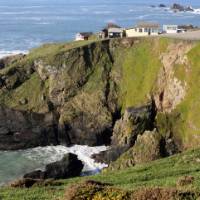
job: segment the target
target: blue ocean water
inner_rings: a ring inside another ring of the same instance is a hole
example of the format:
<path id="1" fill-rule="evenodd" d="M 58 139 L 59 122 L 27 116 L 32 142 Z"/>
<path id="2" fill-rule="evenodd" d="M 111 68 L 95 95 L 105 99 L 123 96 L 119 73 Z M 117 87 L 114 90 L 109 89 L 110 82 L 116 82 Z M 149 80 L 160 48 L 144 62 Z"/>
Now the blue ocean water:
<path id="1" fill-rule="evenodd" d="M 175 13 L 167 11 L 164 9 L 149 7 L 152 5 L 158 5 L 159 3 L 163 3 L 169 5 L 173 4 L 175 2 L 187 5 L 192 5 L 196 10 L 200 8 L 200 0 L 156 0 L 125 0 L 121 1 L 117 0 L 0 0 L 0 25 L 1 29 L 0 34 L 0 55 L 8 54 L 12 52 L 25 51 L 38 46 L 43 43 L 61 41 L 72 40 L 76 32 L 85 31 L 99 31 L 107 22 L 114 22 L 119 24 L 124 27 L 133 26 L 137 21 L 144 20 L 156 21 L 162 24 L 175 24 L 189 24 L 200 25 L 200 9 L 198 13 Z"/>

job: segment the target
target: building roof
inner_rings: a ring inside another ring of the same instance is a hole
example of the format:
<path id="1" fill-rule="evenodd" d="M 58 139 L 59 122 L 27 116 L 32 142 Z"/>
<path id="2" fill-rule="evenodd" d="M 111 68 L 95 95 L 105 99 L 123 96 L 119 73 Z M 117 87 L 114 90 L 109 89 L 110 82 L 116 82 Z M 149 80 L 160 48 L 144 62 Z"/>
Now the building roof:
<path id="1" fill-rule="evenodd" d="M 136 27 L 139 28 L 159 28 L 160 26 L 160 24 L 152 22 L 139 22 Z"/>
<path id="2" fill-rule="evenodd" d="M 122 33 L 123 31 L 123 29 L 121 28 L 110 28 L 109 27 L 108 32 L 117 33 Z"/>
<path id="3" fill-rule="evenodd" d="M 102 31 L 109 30 L 107 29 L 114 28 L 121 28 L 121 27 L 113 23 L 109 23 L 105 26 L 107 27 L 104 27 Z"/>
<path id="4" fill-rule="evenodd" d="M 108 23 L 106 27 L 107 29 L 110 28 L 122 28 L 116 24 L 112 23 Z"/>

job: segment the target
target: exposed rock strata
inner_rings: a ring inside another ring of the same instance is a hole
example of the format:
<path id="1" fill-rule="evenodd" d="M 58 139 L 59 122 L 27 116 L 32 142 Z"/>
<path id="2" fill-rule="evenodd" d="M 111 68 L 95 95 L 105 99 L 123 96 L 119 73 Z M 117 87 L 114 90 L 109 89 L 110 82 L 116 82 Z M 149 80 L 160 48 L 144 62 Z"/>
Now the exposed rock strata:
<path id="1" fill-rule="evenodd" d="M 145 163 L 151 161 L 158 159 L 164 156 L 165 154 L 165 146 L 164 141 L 161 135 L 155 130 L 153 131 L 145 131 L 142 135 L 138 135 L 134 146 L 132 147 L 126 152 L 116 161 L 110 164 L 108 170 L 115 170 L 122 169 L 133 166 L 137 164 Z"/>
<path id="2" fill-rule="evenodd" d="M 126 146 L 130 147 L 133 146 L 138 135 L 143 133 L 146 130 L 152 130 L 154 126 L 154 119 L 156 115 L 156 112 L 155 107 L 153 102 L 148 105 L 136 108 L 128 108 L 126 109 L 123 117 L 115 123 L 115 126 L 113 131 L 112 142 L 111 144 L 115 146 L 115 145 L 120 146 Z"/>
<path id="3" fill-rule="evenodd" d="M 55 145 L 59 143 L 57 123 L 54 113 L 41 114 L 25 112 L 26 111 L 19 111 L 0 106 L 0 150 L 6 149 L 8 150 L 21 149 L 33 147 L 38 146 L 45 146 L 51 144 Z"/>
<path id="4" fill-rule="evenodd" d="M 108 151 L 100 153 L 99 155 L 94 155 L 93 157 L 98 161 L 109 163 L 116 160 L 120 155 L 126 151 L 131 147 L 134 146 L 136 140 L 139 135 L 144 133 L 147 130 L 153 130 L 154 126 L 154 119 L 156 115 L 156 112 L 154 103 L 149 103 L 148 105 L 136 108 L 130 108 L 126 109 L 124 114 L 122 118 L 116 122 L 113 130 L 113 134 L 111 140 L 111 147 Z"/>
<path id="5" fill-rule="evenodd" d="M 181 42 L 177 44 L 172 44 L 168 47 L 167 52 L 162 54 L 161 57 L 161 62 L 162 60 L 163 67 L 158 76 L 158 80 L 156 85 L 157 87 L 155 98 L 155 101 L 156 107 L 158 111 L 167 112 L 171 113 L 170 112 L 175 109 L 177 105 L 181 103 L 181 102 L 184 98 L 186 94 L 187 86 L 186 82 L 179 80 L 174 74 L 176 65 L 181 65 L 186 66 L 189 71 L 189 65 L 186 54 L 191 50 L 192 46 L 191 43 L 187 45 Z"/>

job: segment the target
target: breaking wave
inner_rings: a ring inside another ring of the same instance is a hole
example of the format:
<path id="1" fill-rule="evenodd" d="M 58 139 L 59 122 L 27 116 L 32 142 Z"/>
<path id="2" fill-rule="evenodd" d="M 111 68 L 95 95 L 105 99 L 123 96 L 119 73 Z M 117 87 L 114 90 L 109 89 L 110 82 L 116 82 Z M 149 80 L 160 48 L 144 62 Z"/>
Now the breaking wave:
<path id="1" fill-rule="evenodd" d="M 22 177 L 26 173 L 30 172 L 37 169 L 44 169 L 45 165 L 57 161 L 61 160 L 65 154 L 70 153 L 76 154 L 80 160 L 84 163 L 84 168 L 82 172 L 83 175 L 94 174 L 100 172 L 104 168 L 108 166 L 103 163 L 97 163 L 90 157 L 94 154 L 97 154 L 108 149 L 106 146 L 92 147 L 77 145 L 75 145 L 71 147 L 59 146 L 55 146 L 39 147 L 25 150 L 13 151 L 0 151 L 0 185 L 7 183 L 15 179 Z"/>
<path id="2" fill-rule="evenodd" d="M 29 52 L 27 51 L 14 50 L 12 51 L 2 51 L 4 50 L 0 51 L 0 58 L 1 58 L 14 55 L 21 54 L 26 54 Z"/>

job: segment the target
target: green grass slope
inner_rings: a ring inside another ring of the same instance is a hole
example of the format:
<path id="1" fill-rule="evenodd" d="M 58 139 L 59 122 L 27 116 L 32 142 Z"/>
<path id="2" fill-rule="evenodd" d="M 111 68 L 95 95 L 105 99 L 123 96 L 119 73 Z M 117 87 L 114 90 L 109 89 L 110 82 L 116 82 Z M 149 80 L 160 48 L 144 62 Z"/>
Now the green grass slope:
<path id="1" fill-rule="evenodd" d="M 126 109 L 128 107 L 141 105 L 145 103 L 149 100 L 152 93 L 153 93 L 153 89 L 159 72 L 162 66 L 160 59 L 159 59 L 162 52 L 166 50 L 167 40 L 163 39 L 153 39 L 149 40 L 147 39 L 143 39 L 137 44 L 133 45 L 133 47 L 128 49 L 124 51 L 124 49 L 120 49 L 120 55 L 118 59 L 124 59 L 121 65 L 121 69 L 122 77 L 120 83 L 120 94 L 121 98 L 122 110 Z"/>
<path id="2" fill-rule="evenodd" d="M 165 188 L 169 188 L 173 187 L 181 190 L 192 191 L 200 190 L 200 149 L 191 150 L 181 154 L 151 162 L 147 164 L 138 165 L 134 167 L 124 170 L 102 173 L 98 175 L 89 177 L 77 178 L 60 181 L 61 186 L 39 186 L 41 187 L 36 186 L 32 188 L 28 189 L 18 188 L 19 189 L 6 187 L 0 189 L 0 199 L 5 200 L 20 200 L 24 199 L 29 200 L 37 200 L 35 199 L 46 200 L 60 199 L 63 197 L 65 189 L 69 186 L 74 183 L 78 184 L 85 180 L 91 180 L 100 181 L 104 183 L 109 183 L 118 188 L 125 190 L 136 190 L 143 187 L 148 188 L 160 187 Z M 191 176 L 195 179 L 191 183 L 182 186 L 177 184 L 180 179 L 185 176 Z"/>

